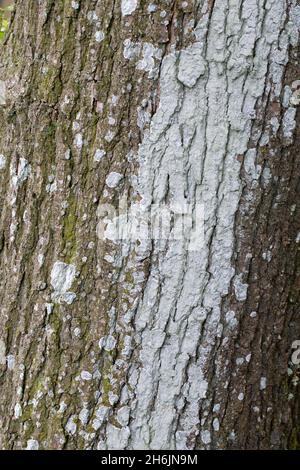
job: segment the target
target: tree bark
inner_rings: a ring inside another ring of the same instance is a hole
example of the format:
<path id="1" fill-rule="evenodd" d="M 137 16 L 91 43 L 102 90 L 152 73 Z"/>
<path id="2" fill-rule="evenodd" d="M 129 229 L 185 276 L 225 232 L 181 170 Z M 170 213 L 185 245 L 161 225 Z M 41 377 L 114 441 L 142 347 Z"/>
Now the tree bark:
<path id="1" fill-rule="evenodd" d="M 67 1 L 16 0 L 9 30 L 0 52 L 0 210 L 0 288 L 1 304 L 0 327 L 0 448 L 10 449 L 299 449 L 299 391 L 297 366 L 291 362 L 292 343 L 300 338 L 299 303 L 299 154 L 300 134 L 298 106 L 300 102 L 299 47 L 300 7 L 296 0 L 189 0 L 185 1 L 115 0 Z M 174 225 L 168 228 L 169 238 L 137 237 L 117 240 L 108 234 L 107 208 L 118 210 L 120 201 L 126 200 L 130 211 L 140 210 L 147 214 L 153 207 L 191 206 L 192 220 L 199 223 L 196 207 L 203 207 L 204 243 L 191 249 L 192 226 L 181 240 L 174 237 Z"/>

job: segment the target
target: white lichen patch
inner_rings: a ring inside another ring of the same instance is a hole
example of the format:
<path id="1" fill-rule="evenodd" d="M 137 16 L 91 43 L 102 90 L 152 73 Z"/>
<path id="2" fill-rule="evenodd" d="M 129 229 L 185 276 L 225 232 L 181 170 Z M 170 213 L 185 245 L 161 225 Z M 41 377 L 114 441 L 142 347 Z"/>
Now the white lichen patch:
<path id="1" fill-rule="evenodd" d="M 65 161 L 66 159 L 67 161 L 70 160 L 71 156 L 71 152 L 70 149 L 67 149 L 64 154 Z"/>
<path id="2" fill-rule="evenodd" d="M 96 31 L 95 36 L 95 38 L 96 42 L 100 43 L 104 40 L 105 36 L 105 33 L 103 31 L 99 30 L 100 31 Z"/>
<path id="3" fill-rule="evenodd" d="M 268 250 L 262 254 L 262 257 L 265 261 L 270 262 L 272 259 L 272 252 L 269 250 Z"/>
<path id="4" fill-rule="evenodd" d="M 234 311 L 228 311 L 225 316 L 226 320 L 227 323 L 230 328 L 235 328 L 237 326 L 238 322 L 236 318 L 235 313 Z"/>
<path id="5" fill-rule="evenodd" d="M 137 65 L 137 69 L 140 70 L 145 71 L 149 73 L 149 78 L 155 78 L 158 70 L 160 61 L 162 57 L 162 50 L 154 46 L 150 43 L 143 43 L 141 52 L 143 57 L 138 61 Z"/>
<path id="6" fill-rule="evenodd" d="M 157 9 L 157 5 L 156 5 L 152 3 L 153 4 L 150 4 L 147 8 L 148 13 L 154 13 Z"/>
<path id="7" fill-rule="evenodd" d="M 267 381 L 266 377 L 261 377 L 260 382 L 260 389 L 261 391 L 265 390 L 267 385 Z"/>
<path id="8" fill-rule="evenodd" d="M 138 0 L 122 0 L 121 3 L 121 11 L 123 16 L 127 16 L 132 14 L 136 9 L 138 5 Z"/>
<path id="9" fill-rule="evenodd" d="M 112 188 L 116 188 L 122 180 L 124 177 L 125 176 L 117 172 L 112 172 L 107 176 L 106 181 L 106 183 L 108 187 Z"/>
<path id="10" fill-rule="evenodd" d="M 81 335 L 81 329 L 78 327 L 77 326 L 74 330 L 74 332 L 73 332 L 75 337 L 79 338 Z"/>
<path id="11" fill-rule="evenodd" d="M 92 424 L 92 426 L 94 430 L 98 430 L 105 421 L 107 418 L 109 412 L 109 408 L 105 406 L 100 406 L 96 411 L 96 417 L 93 421 Z"/>
<path id="12" fill-rule="evenodd" d="M 81 150 L 83 145 L 83 137 L 81 133 L 77 133 L 75 136 L 74 141 L 74 145 L 78 148 L 76 149 Z"/>
<path id="13" fill-rule="evenodd" d="M 99 340 L 99 348 L 102 349 L 103 349 L 109 352 L 115 349 L 116 345 L 116 340 L 113 336 L 109 335 L 104 337 Z"/>
<path id="14" fill-rule="evenodd" d="M 47 311 L 47 316 L 51 315 L 53 312 L 54 308 L 54 304 L 50 303 L 46 303 L 45 305 L 46 313 Z"/>
<path id="15" fill-rule="evenodd" d="M 239 301 L 243 301 L 247 299 L 248 286 L 249 285 L 242 282 L 243 277 L 242 273 L 234 278 L 234 288 L 236 299 Z"/>
<path id="16" fill-rule="evenodd" d="M 81 379 L 84 381 L 88 381 L 92 380 L 93 376 L 91 373 L 85 370 L 81 372 Z"/>
<path id="17" fill-rule="evenodd" d="M 293 91 L 292 95 L 290 97 L 290 105 L 293 106 L 298 106 L 300 103 L 300 80 L 297 80 L 293 82 L 291 88 Z"/>
<path id="18" fill-rule="evenodd" d="M 33 439 L 29 439 L 28 441 L 27 439 L 27 445 L 26 450 L 38 450 L 39 448 L 39 444 L 37 440 Z"/>
<path id="19" fill-rule="evenodd" d="M 30 174 L 31 168 L 30 164 L 28 162 L 25 158 L 21 157 L 17 166 L 17 169 L 12 168 L 11 171 L 11 181 L 12 187 L 16 189 L 21 186 L 21 184 L 25 182 Z"/>
<path id="20" fill-rule="evenodd" d="M 17 403 L 14 408 L 14 418 L 17 419 L 21 417 L 22 415 L 22 408 L 20 404 L 18 403 Z"/>
<path id="21" fill-rule="evenodd" d="M 137 42 L 133 42 L 129 39 L 126 39 L 123 44 L 124 47 L 123 52 L 124 57 L 129 60 L 137 60 L 137 69 L 143 71 L 148 72 L 149 78 L 156 78 L 161 60 L 162 56 L 162 50 L 152 44 L 147 42 L 143 43 Z"/>
<path id="22" fill-rule="evenodd" d="M 4 106 L 6 103 L 6 83 L 2 80 L 0 80 L 0 106 Z"/>
<path id="23" fill-rule="evenodd" d="M 69 419 L 66 425 L 66 432 L 71 435 L 74 435 L 76 433 L 77 427 L 76 420 L 76 416 L 74 415 L 72 415 Z"/>
<path id="24" fill-rule="evenodd" d="M 100 162 L 106 155 L 106 151 L 102 149 L 96 149 L 94 156 L 94 161 L 96 162 Z"/>
<path id="25" fill-rule="evenodd" d="M 218 418 L 214 418 L 213 423 L 213 425 L 214 431 L 218 432 L 220 428 L 219 418 L 218 420 Z"/>
<path id="26" fill-rule="evenodd" d="M 210 444 L 211 440 L 211 435 L 209 431 L 207 430 L 203 430 L 205 431 L 201 431 L 201 439 L 203 443 L 207 445 Z"/>
<path id="27" fill-rule="evenodd" d="M 87 15 L 87 19 L 91 22 L 96 22 L 98 20 L 98 16 L 95 11 L 89 11 Z"/>
<path id="28" fill-rule="evenodd" d="M 141 44 L 132 42 L 130 39 L 126 39 L 123 44 L 124 48 L 123 51 L 123 55 L 125 59 L 131 60 L 137 58 L 141 50 Z"/>
<path id="29" fill-rule="evenodd" d="M 79 419 L 82 425 L 85 426 L 88 422 L 90 414 L 90 412 L 87 408 L 83 408 L 80 412 L 79 415 Z"/>
<path id="30" fill-rule="evenodd" d="M 46 190 L 48 193 L 52 193 L 56 191 L 57 189 L 57 181 L 55 179 L 54 175 L 49 175 L 48 178 L 48 184 L 46 186 Z"/>
<path id="31" fill-rule="evenodd" d="M 0 154 L 0 171 L 4 169 L 6 165 L 6 157 L 2 154 Z"/>
<path id="32" fill-rule="evenodd" d="M 112 142 L 116 135 L 115 132 L 114 132 L 110 130 L 109 130 L 104 137 L 106 141 L 110 143 L 111 142 Z"/>
<path id="33" fill-rule="evenodd" d="M 1 338 L 0 340 L 0 365 L 6 365 L 6 347 L 5 343 Z"/>
<path id="34" fill-rule="evenodd" d="M 74 281 L 76 274 L 76 266 L 57 261 L 53 266 L 51 273 L 51 284 L 54 290 L 52 297 L 55 300 L 59 302 L 65 302 L 70 305 L 76 298 L 76 294 L 72 292 L 68 292 L 72 285 Z"/>
<path id="35" fill-rule="evenodd" d="M 8 370 L 13 370 L 15 366 L 15 359 L 14 355 L 10 354 L 9 355 L 8 354 L 6 358 L 7 366 Z"/>
<path id="36" fill-rule="evenodd" d="M 38 264 L 40 268 L 43 266 L 44 262 L 44 258 L 45 258 L 44 254 L 41 253 L 39 254 L 37 260 L 38 258 Z"/>
<path id="37" fill-rule="evenodd" d="M 296 120 L 295 120 L 297 108 L 291 107 L 289 108 L 288 108 L 283 117 L 283 121 L 282 123 L 283 127 L 283 131 L 284 137 L 288 138 L 292 138 L 293 132 L 296 126 Z"/>

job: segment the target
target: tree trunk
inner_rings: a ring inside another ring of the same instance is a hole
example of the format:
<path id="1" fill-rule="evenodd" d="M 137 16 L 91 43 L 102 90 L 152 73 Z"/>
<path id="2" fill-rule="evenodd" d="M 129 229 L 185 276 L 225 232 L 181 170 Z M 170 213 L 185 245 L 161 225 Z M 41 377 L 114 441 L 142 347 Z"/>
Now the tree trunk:
<path id="1" fill-rule="evenodd" d="M 299 46 L 300 7 L 295 0 L 93 0 L 86 2 L 82 0 L 16 0 L 9 30 L 0 53 L 0 185 L 0 287 L 1 305 L 0 328 L 0 448 L 11 449 L 298 449 L 300 408 L 297 367 L 291 360 L 293 342 L 300 338 L 299 303 L 299 169 Z M 159 233 L 149 235 L 143 218 L 156 210 L 163 223 Z M 114 234 L 127 210 L 137 233 Z M 189 223 L 182 236 L 175 236 L 176 224 L 186 207 Z"/>

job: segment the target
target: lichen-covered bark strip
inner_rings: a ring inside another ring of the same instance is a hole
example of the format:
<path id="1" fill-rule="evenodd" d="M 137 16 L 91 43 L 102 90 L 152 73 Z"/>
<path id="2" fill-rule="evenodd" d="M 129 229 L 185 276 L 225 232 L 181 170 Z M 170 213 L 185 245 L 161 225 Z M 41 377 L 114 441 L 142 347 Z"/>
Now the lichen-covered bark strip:
<path id="1" fill-rule="evenodd" d="M 299 337 L 297 273 L 297 180 L 296 121 L 299 81 L 297 63 L 300 8 L 295 0 L 135 1 L 29 1 L 17 1 L 11 27 L 1 52 L 0 77 L 1 82 L 0 176 L 1 180 L 0 213 L 1 313 L 0 317 L 1 415 L 0 447 L 5 448 L 152 449 L 221 448 L 297 448 L 298 429 L 295 421 L 298 415 L 297 371 L 287 370 L 292 341 Z M 188 241 L 103 241 L 97 237 L 102 204 L 116 205 L 125 195 L 133 206 L 147 211 L 153 204 L 205 204 L 205 244 L 201 250 L 189 251 Z"/>

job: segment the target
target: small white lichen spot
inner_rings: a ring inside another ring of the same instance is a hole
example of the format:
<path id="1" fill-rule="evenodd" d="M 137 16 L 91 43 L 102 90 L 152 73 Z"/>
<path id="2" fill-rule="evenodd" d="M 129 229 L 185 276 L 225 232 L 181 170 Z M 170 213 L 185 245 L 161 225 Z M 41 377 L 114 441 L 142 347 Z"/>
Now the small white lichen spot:
<path id="1" fill-rule="evenodd" d="M 86 371 L 82 371 L 81 374 L 81 379 L 85 381 L 90 381 L 92 378 L 92 374 L 90 372 Z"/>
<path id="2" fill-rule="evenodd" d="M 27 439 L 27 445 L 26 450 L 37 450 L 39 449 L 39 445 L 38 441 L 33 439 L 29 439 L 28 441 Z"/>
<path id="3" fill-rule="evenodd" d="M 138 57 L 139 54 L 141 50 L 141 44 L 132 42 L 131 41 L 130 39 L 126 39 L 123 43 L 124 46 L 123 55 L 125 59 L 131 60 L 137 57 Z"/>
<path id="4" fill-rule="evenodd" d="M 81 133 L 79 133 L 75 135 L 75 137 L 74 142 L 76 147 L 77 147 L 80 151 L 83 145 L 83 138 Z"/>
<path id="5" fill-rule="evenodd" d="M 213 427 L 215 431 L 219 431 L 219 429 L 220 427 L 218 418 L 214 418 L 213 423 Z"/>
<path id="6" fill-rule="evenodd" d="M 22 183 L 26 181 L 30 173 L 31 169 L 31 167 L 27 160 L 23 158 L 20 158 L 16 174 L 13 175 L 12 180 L 12 185 L 14 188 L 18 188 Z"/>
<path id="7" fill-rule="evenodd" d="M 76 294 L 72 292 L 67 292 L 61 296 L 61 300 L 70 305 L 74 302 L 76 298 Z"/>
<path id="8" fill-rule="evenodd" d="M 50 303 L 45 303 L 45 308 L 48 316 L 52 314 L 54 308 L 54 304 Z"/>
<path id="9" fill-rule="evenodd" d="M 79 3 L 76 1 L 72 1 L 71 4 L 72 8 L 76 10 L 79 8 Z"/>
<path id="10" fill-rule="evenodd" d="M 95 38 L 96 42 L 100 43 L 101 42 L 104 40 L 105 36 L 104 32 L 102 31 L 97 31 L 95 34 Z"/>
<path id="11" fill-rule="evenodd" d="M 5 105 L 6 103 L 6 85 L 4 81 L 0 80 L 0 105 Z"/>
<path id="12" fill-rule="evenodd" d="M 9 370 L 13 370 L 15 365 L 15 359 L 13 355 L 8 355 L 6 358 L 7 363 L 7 367 Z"/>
<path id="13" fill-rule="evenodd" d="M 290 98 L 290 104 L 293 106 L 298 106 L 300 103 L 300 80 L 296 80 L 296 81 L 292 83 L 292 90 L 295 90 Z"/>
<path id="14" fill-rule="evenodd" d="M 57 261 L 54 265 L 51 272 L 51 284 L 55 291 L 62 293 L 67 292 L 71 287 L 75 277 L 76 273 L 76 268 L 74 265 L 70 265 L 63 262 Z"/>
<path id="15" fill-rule="evenodd" d="M 267 381 L 266 377 L 261 377 L 260 382 L 260 390 L 265 390 L 267 385 Z"/>
<path id="16" fill-rule="evenodd" d="M 211 441 L 211 435 L 209 431 L 207 429 L 206 431 L 202 431 L 201 434 L 201 439 L 204 444 L 209 444 Z"/>
<path id="17" fill-rule="evenodd" d="M 157 10 L 157 6 L 154 4 L 150 4 L 147 9 L 148 13 L 152 13 L 156 11 Z"/>
<path id="18" fill-rule="evenodd" d="M 104 137 L 106 141 L 110 143 L 111 142 L 112 142 L 115 137 L 115 133 L 112 131 L 108 131 L 105 136 L 106 137 Z"/>
<path id="19" fill-rule="evenodd" d="M 75 415 L 72 415 L 69 419 L 66 425 L 66 430 L 69 434 L 74 435 L 76 433 L 77 425 L 75 421 L 76 417 Z"/>
<path id="20" fill-rule="evenodd" d="M 88 421 L 89 417 L 89 413 L 90 414 L 88 409 L 87 408 L 83 408 L 80 412 L 79 415 L 79 419 L 82 425 L 86 425 Z"/>
<path id="21" fill-rule="evenodd" d="M 63 301 L 70 305 L 75 299 L 77 295 L 72 292 L 67 292 L 71 287 L 76 275 L 76 267 L 62 262 L 56 262 L 53 267 L 51 273 L 51 284 L 54 290 L 53 298 Z"/>
<path id="22" fill-rule="evenodd" d="M 236 276 L 234 280 L 234 287 L 236 299 L 239 301 L 243 301 L 247 299 L 248 284 L 244 284 L 242 281 L 243 276 L 241 273 L 240 275 Z"/>
<path id="23" fill-rule="evenodd" d="M 38 261 L 39 267 L 42 267 L 44 263 L 44 256 L 43 254 L 39 254 L 38 257 Z"/>
<path id="24" fill-rule="evenodd" d="M 138 4 L 138 0 L 122 0 L 121 7 L 122 15 L 125 16 L 131 15 L 136 9 Z"/>
<path id="25" fill-rule="evenodd" d="M 296 126 L 296 119 L 295 121 L 296 113 L 296 108 L 291 107 L 289 108 L 288 108 L 284 115 L 283 120 L 283 132 L 285 137 L 287 138 L 291 138 L 293 134 L 293 132 Z"/>
<path id="26" fill-rule="evenodd" d="M 238 400 L 241 401 L 243 401 L 244 397 L 244 394 L 242 393 L 241 392 L 238 396 Z"/>
<path id="27" fill-rule="evenodd" d="M 265 261 L 270 262 L 272 259 L 272 252 L 269 250 L 267 251 L 262 254 L 262 257 Z"/>
<path id="28" fill-rule="evenodd" d="M 230 328 L 234 328 L 237 324 L 238 323 L 236 318 L 235 317 L 235 312 L 233 311 L 228 311 L 226 314 L 226 321 L 228 324 Z"/>
<path id="29" fill-rule="evenodd" d="M 102 348 L 109 352 L 113 350 L 115 348 L 116 344 L 116 340 L 113 336 L 109 335 L 110 336 L 106 336 L 100 339 L 99 344 L 100 349 L 102 349 Z"/>
<path id="30" fill-rule="evenodd" d="M 101 161 L 104 156 L 105 158 L 106 153 L 105 151 L 101 149 L 97 149 L 94 155 L 94 160 L 95 162 L 99 162 Z"/>
<path id="31" fill-rule="evenodd" d="M 64 155 L 65 160 L 70 160 L 71 156 L 71 152 L 70 149 L 67 149 Z"/>
<path id="32" fill-rule="evenodd" d="M 252 354 L 251 353 L 247 355 L 246 358 L 246 362 L 249 363 L 251 359 Z"/>
<path id="33" fill-rule="evenodd" d="M 0 154 L 0 170 L 3 170 L 5 167 L 6 163 L 6 159 L 4 155 L 2 154 Z"/>
<path id="34" fill-rule="evenodd" d="M 5 365 L 6 363 L 6 353 L 5 355 L 6 349 L 5 343 L 1 338 L 0 341 L 0 365 Z"/>
<path id="35" fill-rule="evenodd" d="M 81 329 L 78 327 L 77 326 L 74 330 L 74 336 L 76 337 L 80 337 L 81 333 Z"/>
<path id="36" fill-rule="evenodd" d="M 17 403 L 14 408 L 14 418 L 17 419 L 21 417 L 22 415 L 22 409 L 20 404 L 18 403 Z"/>
<path id="37" fill-rule="evenodd" d="M 106 183 L 110 188 L 114 188 L 117 187 L 123 178 L 123 175 L 117 172 L 111 172 L 106 179 Z"/>
<path id="38" fill-rule="evenodd" d="M 149 73 L 149 78 L 155 78 L 159 69 L 158 65 L 158 61 L 160 61 L 162 57 L 162 50 L 154 46 L 150 43 L 144 43 L 142 50 L 142 58 L 138 61 L 137 66 L 137 70 L 142 70 Z"/>
<path id="39" fill-rule="evenodd" d="M 95 11 L 89 11 L 87 15 L 87 19 L 90 21 L 96 21 L 98 20 L 98 16 Z"/>

